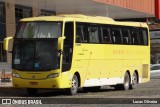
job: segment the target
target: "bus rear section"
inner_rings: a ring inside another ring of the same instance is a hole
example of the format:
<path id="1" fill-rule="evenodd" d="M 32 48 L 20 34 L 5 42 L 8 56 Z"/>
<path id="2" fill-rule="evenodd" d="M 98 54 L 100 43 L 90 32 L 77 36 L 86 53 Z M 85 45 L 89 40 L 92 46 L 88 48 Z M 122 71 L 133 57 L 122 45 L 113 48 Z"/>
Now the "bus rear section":
<path id="1" fill-rule="evenodd" d="M 91 90 L 98 89 L 102 86 L 107 85 L 113 86 L 116 89 L 122 89 L 126 90 L 135 88 L 136 84 L 148 82 L 150 79 L 150 43 L 149 38 L 148 27 L 146 24 L 138 23 L 126 23 L 112 22 L 113 21 L 104 24 L 100 23 L 98 24 L 95 22 L 76 22 L 76 35 L 75 54 L 74 65 L 79 72 L 82 79 L 81 81 L 83 89 Z"/>

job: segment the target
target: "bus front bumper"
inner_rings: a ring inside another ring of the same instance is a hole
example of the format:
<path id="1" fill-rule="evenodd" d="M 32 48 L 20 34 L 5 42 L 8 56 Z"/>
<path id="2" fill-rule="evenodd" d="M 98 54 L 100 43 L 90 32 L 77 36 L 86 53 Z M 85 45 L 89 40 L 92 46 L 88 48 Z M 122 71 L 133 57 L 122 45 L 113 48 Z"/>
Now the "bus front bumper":
<path id="1" fill-rule="evenodd" d="M 55 89 L 62 88 L 60 84 L 60 78 L 59 77 L 53 78 L 48 78 L 41 80 L 35 80 L 25 79 L 13 77 L 12 79 L 13 87 L 18 88 L 51 88 Z"/>

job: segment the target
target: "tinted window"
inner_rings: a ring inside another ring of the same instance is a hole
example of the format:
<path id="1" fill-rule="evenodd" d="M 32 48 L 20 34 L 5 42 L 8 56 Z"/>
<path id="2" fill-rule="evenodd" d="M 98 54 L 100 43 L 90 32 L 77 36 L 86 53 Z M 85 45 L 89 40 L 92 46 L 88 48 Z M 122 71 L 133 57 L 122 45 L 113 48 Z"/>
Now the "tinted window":
<path id="1" fill-rule="evenodd" d="M 64 33 L 66 38 L 64 41 L 63 55 L 62 53 L 63 57 L 62 64 L 62 71 L 65 71 L 70 70 L 72 62 L 73 47 L 73 42 L 74 28 L 74 23 L 72 22 L 66 22 L 65 25 L 65 29 Z"/>
<path id="2" fill-rule="evenodd" d="M 114 44 L 121 44 L 122 42 L 121 32 L 120 28 L 112 28 L 111 31 L 111 36 Z"/>
<path id="3" fill-rule="evenodd" d="M 89 43 L 99 43 L 99 37 L 98 26 L 94 25 L 89 25 L 88 29 L 89 33 Z"/>
<path id="4" fill-rule="evenodd" d="M 77 22 L 76 29 L 76 42 L 79 43 L 87 43 L 89 41 L 88 38 L 88 28 L 86 24 L 78 23 Z"/>
<path id="5" fill-rule="evenodd" d="M 148 45 L 148 37 L 147 30 L 142 28 L 140 28 L 140 45 Z"/>
<path id="6" fill-rule="evenodd" d="M 101 37 L 102 41 L 101 42 L 106 44 L 111 43 L 112 43 L 111 40 L 110 32 L 110 28 L 104 27 L 102 27 L 101 30 Z"/>
<path id="7" fill-rule="evenodd" d="M 139 45 L 139 32 L 138 28 L 133 28 L 131 31 L 131 44 L 135 45 Z"/>
<path id="8" fill-rule="evenodd" d="M 104 25 L 100 24 L 82 23 L 77 23 L 76 32 L 76 42 L 79 43 L 95 43 L 110 44 L 114 44 L 135 45 L 148 45 L 148 30 L 146 28 L 134 27 L 127 26 L 113 25 L 107 25 L 109 24 Z"/>
<path id="9" fill-rule="evenodd" d="M 127 28 L 123 28 L 122 30 L 123 40 L 123 44 L 129 44 L 130 42 L 130 30 Z"/>

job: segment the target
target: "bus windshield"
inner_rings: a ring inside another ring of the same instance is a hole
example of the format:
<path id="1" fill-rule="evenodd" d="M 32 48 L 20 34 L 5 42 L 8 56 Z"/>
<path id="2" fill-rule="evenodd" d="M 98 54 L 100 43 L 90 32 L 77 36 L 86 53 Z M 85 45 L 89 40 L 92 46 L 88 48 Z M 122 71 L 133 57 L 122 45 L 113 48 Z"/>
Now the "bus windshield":
<path id="1" fill-rule="evenodd" d="M 41 22 L 37 21 L 35 22 L 24 22 L 20 23 L 19 27 L 14 40 L 13 52 L 12 57 L 13 55 L 13 64 L 12 62 L 13 69 L 24 71 L 48 71 L 58 69 L 59 65 L 58 48 L 58 37 L 60 37 L 62 33 L 62 22 Z"/>
<path id="2" fill-rule="evenodd" d="M 61 36 L 62 28 L 62 22 L 41 22 L 37 21 L 35 22 L 24 22 L 20 23 L 16 37 L 17 38 L 59 38 L 57 37 Z"/>
<path id="3" fill-rule="evenodd" d="M 58 39 L 56 38 L 54 39 L 20 39 L 15 39 L 14 44 L 13 58 L 13 62 L 12 65 L 13 69 L 24 71 L 48 71 L 58 69 L 59 65 L 58 48 Z"/>

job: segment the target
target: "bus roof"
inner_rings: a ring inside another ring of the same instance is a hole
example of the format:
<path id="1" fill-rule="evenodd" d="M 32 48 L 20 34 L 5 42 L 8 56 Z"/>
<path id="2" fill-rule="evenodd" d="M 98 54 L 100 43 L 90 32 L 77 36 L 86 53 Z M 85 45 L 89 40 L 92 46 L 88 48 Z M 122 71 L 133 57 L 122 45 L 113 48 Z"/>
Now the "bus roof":
<path id="1" fill-rule="evenodd" d="M 22 19 L 21 18 L 20 22 L 37 21 L 71 21 L 84 22 L 95 23 L 108 24 L 128 26 L 144 27 L 148 27 L 146 23 L 138 22 L 126 22 L 114 21 L 112 18 L 99 16 L 90 16 L 79 14 L 59 14 L 61 15 L 50 16 L 46 16 L 34 17 Z"/>
<path id="2" fill-rule="evenodd" d="M 80 14 L 59 14 L 61 15 L 51 16 L 44 16 L 36 17 L 26 18 L 19 21 L 56 21 L 60 20 L 58 21 L 68 20 L 66 19 L 71 20 L 78 20 L 79 19 L 80 20 L 85 19 L 83 20 L 87 19 L 91 20 L 95 20 L 99 19 L 97 20 L 110 21 L 115 21 L 112 19 L 107 17 L 95 16 L 88 16 Z"/>

